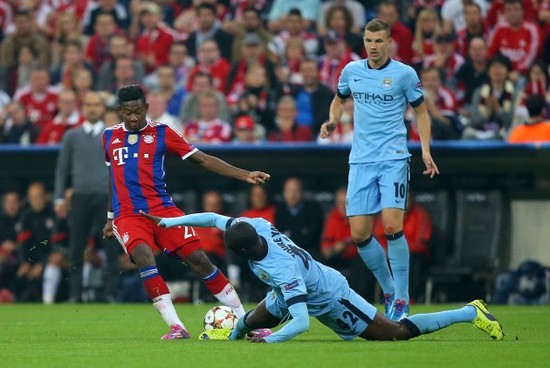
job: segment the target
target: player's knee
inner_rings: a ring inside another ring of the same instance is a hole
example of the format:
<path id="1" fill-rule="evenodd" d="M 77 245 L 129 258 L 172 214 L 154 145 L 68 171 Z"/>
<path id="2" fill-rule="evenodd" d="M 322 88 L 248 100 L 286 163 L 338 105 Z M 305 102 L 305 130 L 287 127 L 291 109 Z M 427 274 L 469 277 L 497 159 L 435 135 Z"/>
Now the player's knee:
<path id="1" fill-rule="evenodd" d="M 386 235 L 393 235 L 399 231 L 397 226 L 393 224 L 386 224 L 388 225 L 384 225 L 384 231 Z"/>
<path id="2" fill-rule="evenodd" d="M 148 266 L 155 265 L 154 255 L 151 249 L 144 243 L 137 245 L 131 253 L 131 257 L 135 264 L 140 268 Z"/>
<path id="3" fill-rule="evenodd" d="M 185 259 L 186 264 L 196 273 L 201 276 L 205 276 L 211 273 L 215 267 L 210 260 L 204 251 L 200 249 L 188 255 Z"/>

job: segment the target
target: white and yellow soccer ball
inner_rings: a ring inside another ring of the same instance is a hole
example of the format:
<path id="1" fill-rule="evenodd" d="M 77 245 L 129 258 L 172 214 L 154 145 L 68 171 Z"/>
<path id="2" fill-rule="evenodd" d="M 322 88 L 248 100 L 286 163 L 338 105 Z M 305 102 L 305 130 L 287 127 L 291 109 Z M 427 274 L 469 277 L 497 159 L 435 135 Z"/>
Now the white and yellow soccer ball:
<path id="1" fill-rule="evenodd" d="M 232 309 L 226 306 L 215 306 L 208 311 L 205 316 L 203 322 L 205 330 L 220 329 L 225 329 L 232 330 L 235 328 L 238 319 L 234 313 Z"/>

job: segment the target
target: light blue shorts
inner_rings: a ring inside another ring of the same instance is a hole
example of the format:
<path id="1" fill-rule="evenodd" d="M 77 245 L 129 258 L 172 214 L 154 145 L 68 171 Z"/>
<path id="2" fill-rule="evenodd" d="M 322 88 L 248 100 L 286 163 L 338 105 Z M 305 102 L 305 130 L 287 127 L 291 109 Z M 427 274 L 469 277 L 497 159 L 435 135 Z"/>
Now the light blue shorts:
<path id="1" fill-rule="evenodd" d="M 346 205 L 347 216 L 368 215 L 376 214 L 385 208 L 394 208 L 405 209 L 406 205 L 410 175 L 409 166 L 410 158 L 406 159 L 357 164 L 350 164 Z"/>
<path id="2" fill-rule="evenodd" d="M 342 293 L 342 296 L 329 300 L 321 306 L 311 305 L 308 304 L 308 312 L 326 326 L 331 329 L 344 340 L 351 340 L 360 335 L 368 326 L 373 320 L 377 312 L 376 308 L 350 288 Z M 266 307 L 270 314 L 284 321 L 290 316 L 284 300 L 280 300 L 273 291 L 269 291 L 266 297 Z M 324 313 L 317 315 L 318 308 L 322 308 Z"/>

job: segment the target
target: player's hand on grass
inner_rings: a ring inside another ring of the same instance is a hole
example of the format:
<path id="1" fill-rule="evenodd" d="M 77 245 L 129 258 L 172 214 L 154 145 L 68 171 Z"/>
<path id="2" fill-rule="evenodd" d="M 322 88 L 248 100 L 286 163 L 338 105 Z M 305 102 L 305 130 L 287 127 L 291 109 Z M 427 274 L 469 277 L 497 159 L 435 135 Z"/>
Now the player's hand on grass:
<path id="1" fill-rule="evenodd" d="M 113 221 L 112 219 L 108 219 L 105 224 L 103 230 L 103 239 L 111 238 L 114 234 L 113 229 Z"/>
<path id="2" fill-rule="evenodd" d="M 164 219 L 163 218 L 156 216 L 154 216 L 144 212 L 145 211 L 140 210 L 139 213 L 143 216 L 154 222 L 158 224 L 159 227 L 165 227 L 167 226 L 163 223 L 160 222 Z"/>
<path id="3" fill-rule="evenodd" d="M 323 123 L 320 129 L 320 137 L 323 139 L 329 138 L 335 129 L 336 129 L 337 124 L 338 123 L 329 121 L 324 123 Z"/>
<path id="4" fill-rule="evenodd" d="M 255 184 L 263 184 L 267 182 L 270 178 L 270 175 L 266 173 L 259 171 L 253 171 L 249 173 L 247 180 L 248 183 Z"/>
<path id="5" fill-rule="evenodd" d="M 253 336 L 251 336 L 247 335 L 247 340 L 251 343 L 264 343 L 266 342 L 263 337 Z"/>
<path id="6" fill-rule="evenodd" d="M 430 178 L 433 178 L 436 174 L 440 174 L 437 166 L 433 160 L 430 153 L 422 153 L 422 158 L 427 169 L 423 171 L 424 176 L 425 175 L 429 175 Z"/>

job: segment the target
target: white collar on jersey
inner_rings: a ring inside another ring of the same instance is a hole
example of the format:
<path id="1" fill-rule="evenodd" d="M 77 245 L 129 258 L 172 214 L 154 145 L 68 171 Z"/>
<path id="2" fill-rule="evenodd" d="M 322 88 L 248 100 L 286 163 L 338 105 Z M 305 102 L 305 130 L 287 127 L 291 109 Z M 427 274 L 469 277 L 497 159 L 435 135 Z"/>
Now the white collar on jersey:
<path id="1" fill-rule="evenodd" d="M 96 136 L 102 133 L 104 129 L 104 123 L 103 121 L 99 121 L 94 124 L 89 123 L 91 122 L 85 121 L 82 125 L 83 128 L 86 134 L 91 134 L 95 136 Z"/>

